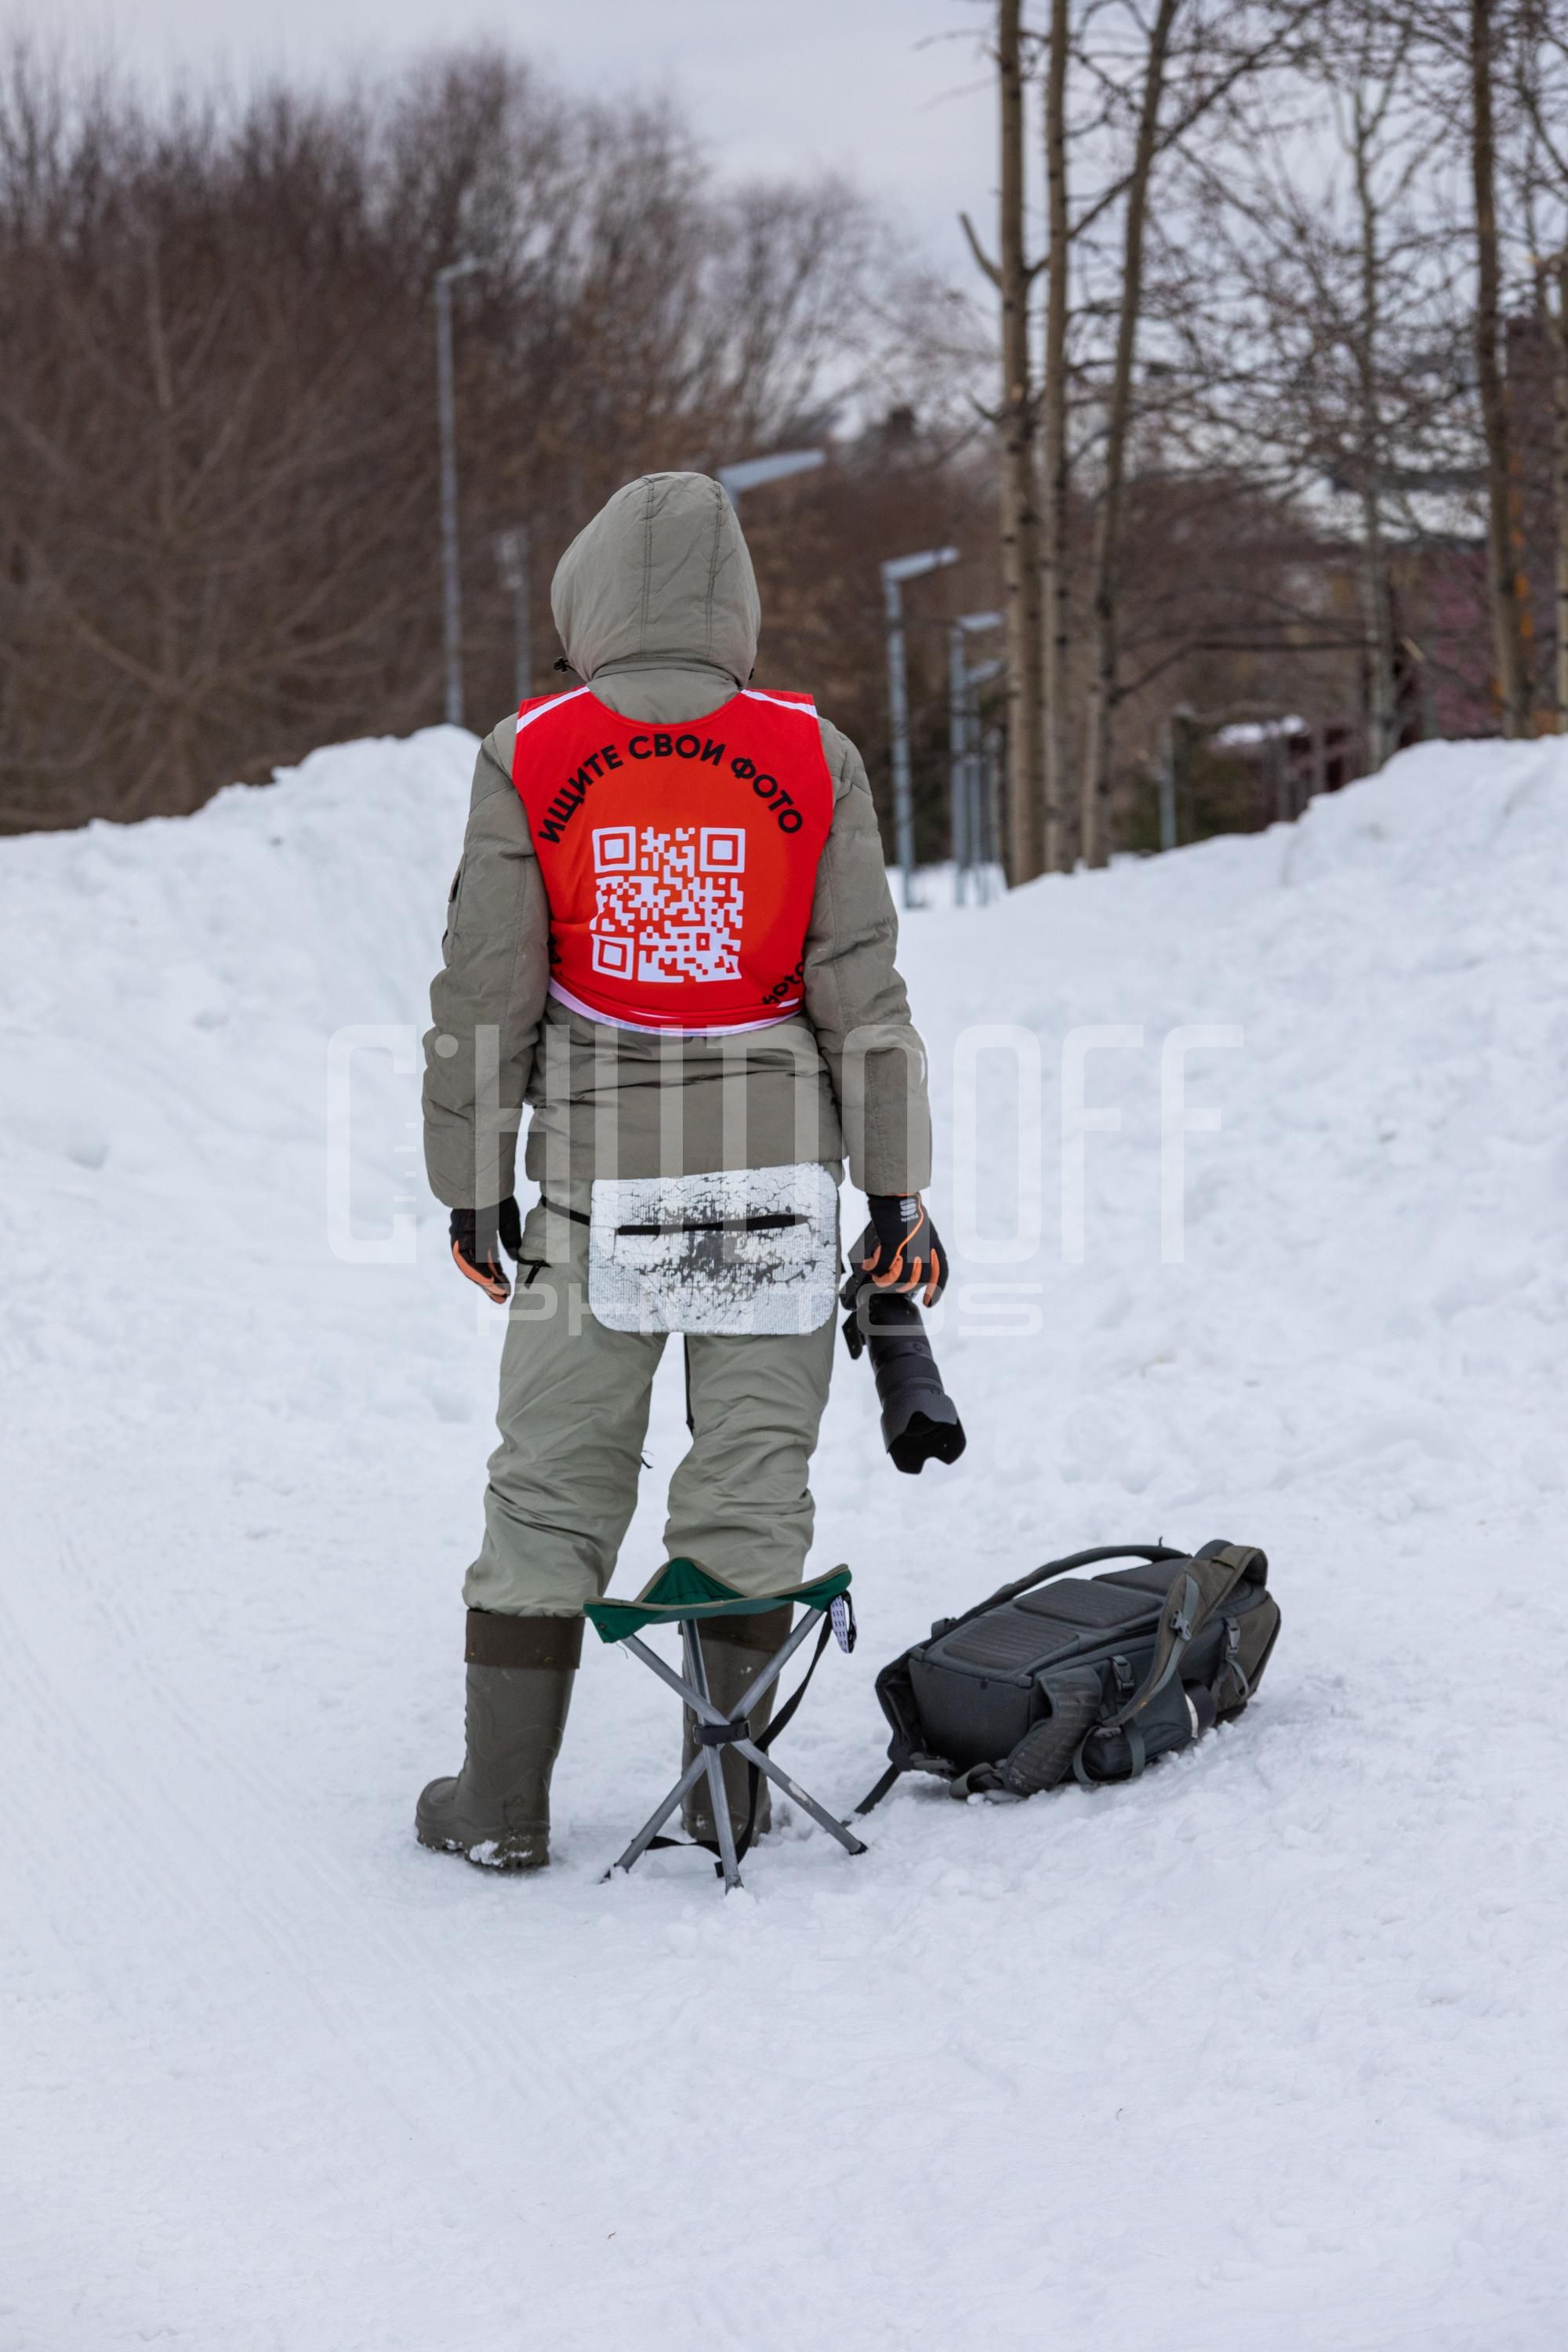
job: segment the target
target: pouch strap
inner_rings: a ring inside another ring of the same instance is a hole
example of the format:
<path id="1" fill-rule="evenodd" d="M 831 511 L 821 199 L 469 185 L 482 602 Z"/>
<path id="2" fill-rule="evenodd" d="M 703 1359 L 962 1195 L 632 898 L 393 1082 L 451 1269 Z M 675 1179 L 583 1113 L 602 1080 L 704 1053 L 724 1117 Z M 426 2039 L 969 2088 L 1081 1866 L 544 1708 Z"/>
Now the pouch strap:
<path id="1" fill-rule="evenodd" d="M 744 1719 L 713 1724 L 702 1722 L 696 1726 L 696 1736 L 700 1744 L 705 1747 L 723 1746 L 750 1737 L 748 1726 Z"/>
<path id="2" fill-rule="evenodd" d="M 591 1225 L 592 1220 L 589 1214 L 552 1201 L 541 1192 L 540 1205 L 551 1213 L 584 1225 Z"/>

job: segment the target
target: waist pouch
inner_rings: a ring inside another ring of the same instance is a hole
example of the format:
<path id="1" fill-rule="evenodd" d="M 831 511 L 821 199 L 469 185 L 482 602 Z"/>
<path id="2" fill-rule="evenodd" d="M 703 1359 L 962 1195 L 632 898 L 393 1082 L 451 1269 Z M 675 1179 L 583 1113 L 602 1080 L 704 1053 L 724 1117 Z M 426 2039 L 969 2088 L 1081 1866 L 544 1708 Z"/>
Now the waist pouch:
<path id="1" fill-rule="evenodd" d="M 676 1178 L 595 1180 L 589 1200 L 589 1307 L 597 1322 L 613 1330 L 748 1335 L 799 1335 L 819 1328 L 836 1310 L 837 1269 L 837 1188 L 828 1169 L 817 1163 L 797 1163 L 756 1170 L 723 1171 Z"/>
<path id="2" fill-rule="evenodd" d="M 1267 1587 L 1267 1559 L 1258 1549 L 1215 1539 L 1191 1556 L 1163 1546 L 1119 1546 L 1087 1550 L 1045 1565 L 956 1619 L 938 1621 L 930 1636 L 883 1668 L 875 1688 L 892 1731 L 889 1769 L 858 1811 L 870 1811 L 904 1770 L 922 1770 L 948 1780 L 955 1796 L 990 1789 L 1022 1798 L 1074 1778 L 1087 1785 L 1133 1779 L 1158 1755 L 1184 1747 L 1216 1722 L 1238 1717 L 1257 1688 L 1278 1638 L 1281 1612 Z M 1109 1559 L 1136 1563 L 1088 1577 L 1072 1573 Z"/>

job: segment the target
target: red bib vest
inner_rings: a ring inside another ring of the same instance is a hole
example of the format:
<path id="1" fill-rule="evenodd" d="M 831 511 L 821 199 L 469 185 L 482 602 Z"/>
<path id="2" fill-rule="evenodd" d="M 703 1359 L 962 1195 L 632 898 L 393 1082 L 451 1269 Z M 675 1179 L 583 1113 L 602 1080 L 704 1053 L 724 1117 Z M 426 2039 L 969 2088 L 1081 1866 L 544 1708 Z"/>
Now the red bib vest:
<path id="1" fill-rule="evenodd" d="M 584 688 L 521 706 L 512 774 L 527 814 L 551 915 L 551 993 L 569 1008 L 605 1023 L 648 1031 L 731 1031 L 775 1024 L 799 1010 L 804 997 L 804 956 L 817 866 L 833 815 L 833 786 L 811 698 L 743 690 L 702 720 L 666 727 L 617 715 Z"/>

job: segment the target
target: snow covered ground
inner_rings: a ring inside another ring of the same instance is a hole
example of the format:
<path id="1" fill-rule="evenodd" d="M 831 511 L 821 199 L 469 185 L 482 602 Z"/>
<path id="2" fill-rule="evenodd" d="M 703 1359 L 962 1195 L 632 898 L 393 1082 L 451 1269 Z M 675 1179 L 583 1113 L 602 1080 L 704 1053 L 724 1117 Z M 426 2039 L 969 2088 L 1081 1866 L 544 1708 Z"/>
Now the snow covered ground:
<path id="1" fill-rule="evenodd" d="M 272 789 L 229 792 L 195 819 L 0 843 L 0 1771 L 5 2000 L 0 2074 L 0 2352 L 455 2352 L 1080 2347 L 1129 2341 L 1160 2352 L 1544 2352 L 1563 2341 L 1561 2190 L 1568 2168 L 1563 1331 L 1568 1324 L 1568 754 L 1554 745 L 1426 748 L 1284 828 L 908 921 L 904 961 L 931 1055 L 944 1142 L 933 1205 L 961 1259 L 939 1351 L 971 1434 L 963 1464 L 906 1481 L 881 1460 L 867 1371 L 842 1361 L 820 1459 L 818 1563 L 854 1563 L 863 1643 L 826 1662 L 790 1744 L 806 1783 L 847 1807 L 880 1769 L 874 1670 L 928 1623 L 1055 1552 L 1098 1541 L 1234 1536 L 1267 1548 L 1286 1624 L 1263 1696 L 1243 1722 L 1125 1790 L 998 1806 L 901 1783 L 856 1863 L 797 1826 L 760 1851 L 735 1898 L 679 1855 L 606 1887 L 599 1874 L 671 1768 L 674 1706 L 631 1661 L 592 1648 L 557 1780 L 560 1863 L 540 1880 L 497 1880 L 413 1843 L 414 1794 L 458 1754 L 461 1571 L 476 1538 L 500 1321 L 455 1279 L 417 1169 L 412 1055 L 466 797 L 468 739 L 442 731 L 322 752 Z M 672 1351 L 620 1589 L 658 1564 L 660 1487 L 685 1440 Z M 1185 1028 L 1243 1032 L 1185 1052 L 1187 1112 L 1184 1194 L 1162 1181 L 1161 1066 L 1173 1080 Z M 350 1103 L 350 1187 L 327 1143 Z"/>

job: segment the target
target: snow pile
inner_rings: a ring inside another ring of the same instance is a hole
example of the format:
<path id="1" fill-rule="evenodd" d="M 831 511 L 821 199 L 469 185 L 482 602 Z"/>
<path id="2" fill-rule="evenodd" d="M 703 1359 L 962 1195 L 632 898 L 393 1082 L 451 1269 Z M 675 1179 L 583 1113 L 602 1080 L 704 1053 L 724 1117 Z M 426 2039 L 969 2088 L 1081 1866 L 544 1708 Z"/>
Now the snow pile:
<path id="1" fill-rule="evenodd" d="M 1242 1724 L 1124 1790 L 990 1806 L 903 1783 L 855 1864 L 795 1826 L 763 1848 L 729 1903 L 681 1856 L 606 1888 L 600 1871 L 670 1773 L 674 1706 L 615 1653 L 588 1656 L 557 1781 L 560 1862 L 542 1882 L 496 1881 L 413 1845 L 413 1795 L 458 1755 L 461 1571 L 477 1534 L 500 1322 L 457 1284 L 418 1172 L 412 1053 L 466 803 L 470 739 L 440 731 L 322 752 L 270 789 L 226 793 L 195 819 L 0 843 L 0 1350 L 4 1370 L 4 1866 L 11 1918 L 0 2352 L 106 2352 L 154 2340 L 271 2352 L 515 2352 L 515 2347 L 1078 2347 L 1129 2333 L 1165 2352 L 1273 2345 L 1372 2352 L 1544 2352 L 1560 2336 L 1555 2186 L 1564 2173 L 1563 1360 L 1568 1119 L 1568 756 L 1555 745 L 1428 747 L 1297 824 L 907 921 L 903 959 L 931 1050 L 944 1140 L 933 1205 L 959 1259 L 938 1350 L 972 1437 L 963 1464 L 906 1482 L 881 1461 L 866 1368 L 841 1364 L 820 1458 L 818 1562 L 855 1564 L 863 1646 L 827 1660 L 791 1739 L 807 1784 L 848 1805 L 880 1769 L 874 1670 L 929 1622 L 1055 1552 L 1094 1541 L 1237 1536 L 1269 1550 L 1286 1627 L 1262 1699 Z M 674 1352 L 657 1390 L 647 1500 L 626 1542 L 623 1590 L 657 1564 L 662 1485 L 685 1442 Z"/>

